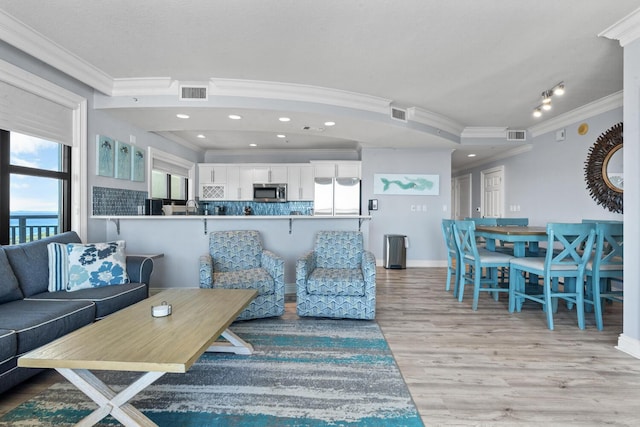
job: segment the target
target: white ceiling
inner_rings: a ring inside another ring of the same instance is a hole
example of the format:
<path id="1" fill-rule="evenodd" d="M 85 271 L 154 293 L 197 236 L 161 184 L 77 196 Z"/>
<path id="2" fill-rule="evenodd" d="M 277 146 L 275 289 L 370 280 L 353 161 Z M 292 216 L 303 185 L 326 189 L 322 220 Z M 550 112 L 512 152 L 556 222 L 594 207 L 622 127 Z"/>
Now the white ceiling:
<path id="1" fill-rule="evenodd" d="M 487 155 L 504 154 L 507 142 L 491 138 L 485 144 L 459 136 L 483 129 L 532 129 L 547 121 L 622 90 L 622 49 L 617 42 L 597 35 L 639 7 L 638 0 L 453 0 L 360 0 L 136 0 L 82 1 L 0 0 L 0 38 L 70 74 L 105 94 L 96 98 L 96 108 L 104 108 L 143 128 L 197 149 L 247 149 L 250 142 L 257 143 L 256 150 L 282 148 L 437 147 L 454 148 L 453 169 L 464 167 L 469 151 Z M 207 103 L 180 103 L 174 97 L 180 83 L 205 84 L 211 91 Z M 540 93 L 563 81 L 568 91 L 562 98 L 554 98 L 553 109 L 537 120 L 531 111 L 540 104 Z M 389 104 L 409 110 L 409 123 L 398 122 L 387 117 Z M 187 121 L 174 118 L 179 109 L 191 115 Z M 239 122 L 226 119 L 230 111 L 244 116 Z M 280 116 L 292 117 L 288 124 L 277 121 Z M 336 127 L 323 126 L 326 120 L 336 121 Z M 268 82 L 269 91 L 259 84 Z"/>

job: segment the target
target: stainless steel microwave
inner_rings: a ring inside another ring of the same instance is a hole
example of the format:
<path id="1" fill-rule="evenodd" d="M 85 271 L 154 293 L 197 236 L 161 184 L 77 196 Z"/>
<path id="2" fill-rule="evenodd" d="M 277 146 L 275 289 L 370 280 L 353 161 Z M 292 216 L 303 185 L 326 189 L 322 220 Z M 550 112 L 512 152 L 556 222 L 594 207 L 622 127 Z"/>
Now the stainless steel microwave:
<path id="1" fill-rule="evenodd" d="M 259 184 L 253 184 L 253 197 L 254 201 L 259 202 L 287 202 L 287 184 L 261 183 Z"/>

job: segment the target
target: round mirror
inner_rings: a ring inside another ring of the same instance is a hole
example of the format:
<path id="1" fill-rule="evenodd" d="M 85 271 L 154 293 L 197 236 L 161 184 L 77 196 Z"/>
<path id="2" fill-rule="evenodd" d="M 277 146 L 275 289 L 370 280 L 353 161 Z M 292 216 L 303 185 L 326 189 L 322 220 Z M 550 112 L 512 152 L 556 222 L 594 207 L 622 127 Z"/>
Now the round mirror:
<path id="1" fill-rule="evenodd" d="M 624 178 L 623 171 L 623 145 L 621 144 L 613 148 L 606 157 L 603 166 L 603 176 L 608 187 L 613 190 L 622 193 L 623 191 Z"/>
<path id="2" fill-rule="evenodd" d="M 585 166 L 585 179 L 590 193 L 596 202 L 613 212 L 623 213 L 623 123 L 618 123 L 601 135 L 590 149 Z"/>

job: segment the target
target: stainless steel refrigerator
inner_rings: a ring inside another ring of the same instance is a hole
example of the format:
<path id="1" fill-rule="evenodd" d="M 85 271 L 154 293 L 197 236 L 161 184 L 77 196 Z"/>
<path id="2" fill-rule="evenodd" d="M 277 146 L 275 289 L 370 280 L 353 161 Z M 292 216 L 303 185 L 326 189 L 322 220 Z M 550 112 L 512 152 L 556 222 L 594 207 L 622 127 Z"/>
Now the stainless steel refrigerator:
<path id="1" fill-rule="evenodd" d="M 314 215 L 325 216 L 360 215 L 360 180 L 357 178 L 315 178 L 314 199 Z"/>

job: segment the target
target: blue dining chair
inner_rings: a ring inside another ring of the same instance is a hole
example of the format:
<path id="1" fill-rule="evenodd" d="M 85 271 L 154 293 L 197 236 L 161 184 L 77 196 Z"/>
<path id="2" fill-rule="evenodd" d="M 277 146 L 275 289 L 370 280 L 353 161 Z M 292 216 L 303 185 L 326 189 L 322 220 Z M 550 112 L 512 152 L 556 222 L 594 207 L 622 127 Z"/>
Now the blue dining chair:
<path id="1" fill-rule="evenodd" d="M 586 284 L 586 292 L 585 303 L 593 305 L 597 329 L 603 330 L 602 300 L 623 302 L 623 289 L 612 289 L 612 280 L 622 282 L 623 272 L 623 243 L 624 239 L 623 224 L 619 222 L 596 222 L 596 237 L 595 250 L 592 258 L 585 266 Z"/>
<path id="2" fill-rule="evenodd" d="M 447 248 L 447 276 L 445 290 L 448 291 L 451 289 L 451 282 L 454 278 L 453 287 L 453 297 L 457 296 L 458 285 L 457 285 L 460 279 L 460 267 L 461 265 L 459 253 L 456 243 L 453 227 L 454 220 L 448 219 L 443 219 L 441 227 L 445 244 Z"/>
<path id="3" fill-rule="evenodd" d="M 464 219 L 467 221 L 472 221 L 477 225 L 496 226 L 498 225 L 497 220 L 497 218 L 480 218 L 468 217 Z"/>
<path id="4" fill-rule="evenodd" d="M 546 312 L 547 324 L 550 330 L 554 329 L 553 313 L 557 310 L 558 299 L 563 299 L 569 304 L 575 304 L 577 313 L 578 325 L 580 329 L 585 329 L 584 308 L 584 277 L 586 264 L 591 256 L 595 235 L 595 224 L 582 224 L 548 223 L 547 228 L 547 249 L 545 257 L 535 257 L 515 258 L 511 261 L 509 277 L 509 312 L 520 311 L 525 300 L 533 301 L 541 304 Z M 524 272 L 542 277 L 543 282 L 541 291 L 538 285 L 525 283 Z M 559 289 L 559 278 L 563 278 L 563 289 Z"/>
<path id="5" fill-rule="evenodd" d="M 497 226 L 528 226 L 529 222 L 528 218 L 496 218 Z"/>
<path id="6" fill-rule="evenodd" d="M 529 222 L 528 218 L 496 218 L 496 226 L 528 226 Z M 513 245 L 500 239 L 499 245 L 496 249 L 513 255 Z M 508 269 L 501 269 L 501 274 L 500 281 L 501 285 L 508 282 Z"/>
<path id="7" fill-rule="evenodd" d="M 483 248 L 478 248 L 475 233 L 475 221 L 455 221 L 453 227 L 461 261 L 460 278 L 458 286 L 458 300 L 462 302 L 464 293 L 464 288 L 467 283 L 474 285 L 474 293 L 472 309 L 477 311 L 479 296 L 479 292 L 484 291 L 492 293 L 496 302 L 501 292 L 507 293 L 509 288 L 500 288 L 498 281 L 498 268 L 509 268 L 510 262 L 514 257 L 510 255 L 499 252 L 489 251 Z"/>

